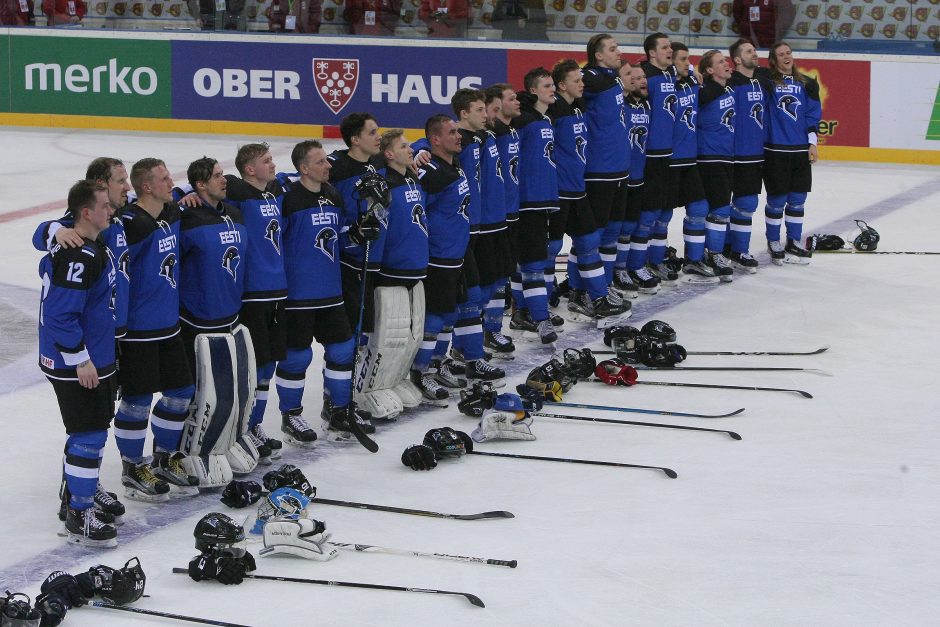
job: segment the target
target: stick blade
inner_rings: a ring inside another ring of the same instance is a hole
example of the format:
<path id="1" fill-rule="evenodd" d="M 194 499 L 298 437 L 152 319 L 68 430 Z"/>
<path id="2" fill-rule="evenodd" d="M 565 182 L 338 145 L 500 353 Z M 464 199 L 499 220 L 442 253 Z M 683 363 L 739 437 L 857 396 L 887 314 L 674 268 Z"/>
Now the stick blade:
<path id="1" fill-rule="evenodd" d="M 671 479 L 675 479 L 678 477 L 677 472 L 669 468 L 661 468 L 661 470 L 665 473 L 667 477 Z"/>
<path id="2" fill-rule="evenodd" d="M 502 510 L 498 511 L 491 511 L 465 515 L 456 515 L 455 518 L 462 520 L 478 520 L 483 519 L 506 518 L 515 518 L 514 513 L 507 511 Z"/>
<path id="3" fill-rule="evenodd" d="M 473 605 L 478 607 L 485 608 L 484 602 L 477 596 L 470 593 L 463 593 L 463 596 Z"/>
<path id="4" fill-rule="evenodd" d="M 731 431 L 727 432 L 730 437 L 735 440 L 742 440 L 742 437 L 738 433 Z"/>

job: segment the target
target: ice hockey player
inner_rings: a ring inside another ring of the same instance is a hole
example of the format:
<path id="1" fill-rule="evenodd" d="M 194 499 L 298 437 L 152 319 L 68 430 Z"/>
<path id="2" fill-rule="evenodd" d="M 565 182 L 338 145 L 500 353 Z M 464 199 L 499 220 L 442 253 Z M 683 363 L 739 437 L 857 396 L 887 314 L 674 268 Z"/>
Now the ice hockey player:
<path id="1" fill-rule="evenodd" d="M 470 234 L 470 218 L 468 212 L 470 201 L 470 184 L 456 158 L 461 153 L 461 139 L 456 122 L 444 115 L 436 115 L 429 118 L 425 126 L 425 135 L 430 145 L 432 160 L 418 170 L 418 177 L 427 198 L 426 213 L 428 227 L 429 265 L 424 283 L 425 299 L 425 318 L 423 339 L 411 368 L 411 379 L 421 392 L 424 402 L 445 406 L 450 393 L 435 380 L 431 367 L 432 359 L 443 360 L 449 342 L 446 336 L 438 338 L 444 328 L 453 328 L 458 303 L 466 298 L 462 268 Z"/>
<path id="2" fill-rule="evenodd" d="M 594 219 L 597 236 L 581 243 L 575 242 L 576 258 L 580 264 L 585 254 L 589 264 L 594 265 L 594 249 L 599 246 L 607 284 L 614 284 L 613 272 L 620 232 L 627 200 L 627 181 L 631 167 L 629 151 L 625 147 L 629 144 L 628 129 L 625 117 L 623 88 L 618 76 L 622 63 L 619 45 L 610 34 L 602 33 L 593 36 L 587 43 L 587 64 L 584 70 L 584 96 L 586 108 L 587 137 L 585 175 L 586 193 Z M 628 296 L 629 284 L 622 275 L 619 282 L 624 286 L 615 293 L 622 298 Z M 574 276 L 573 269 L 569 269 L 569 277 Z"/>
<path id="3" fill-rule="evenodd" d="M 731 264 L 724 256 L 726 237 L 731 211 L 731 200 L 734 163 L 734 140 L 736 123 L 734 90 L 729 84 L 731 69 L 724 55 L 719 50 L 710 50 L 703 55 L 699 65 L 699 72 L 704 77 L 702 90 L 699 95 L 698 150 L 698 166 L 708 205 L 705 243 L 709 264 L 722 282 L 730 282 L 732 271 Z"/>
<path id="4" fill-rule="evenodd" d="M 114 409 L 115 380 L 114 301 L 116 274 L 115 261 L 98 237 L 110 223 L 113 210 L 105 186 L 86 180 L 77 183 L 69 190 L 67 211 L 74 224 L 74 231 L 85 240 L 82 247 L 67 248 L 57 245 L 41 260 L 39 270 L 43 285 L 39 324 L 39 365 L 51 384 L 56 395 L 67 434 L 63 471 L 66 486 L 62 496 L 67 499 L 65 524 L 69 541 L 99 547 L 113 547 L 117 545 L 115 526 L 100 519 L 95 503 L 101 459 Z"/>
<path id="5" fill-rule="evenodd" d="M 569 282 L 573 290 L 569 298 L 568 310 L 589 318 L 604 318 L 624 315 L 630 308 L 630 303 L 608 294 L 604 265 L 598 252 L 599 234 L 585 189 L 585 167 L 588 142 L 583 100 L 584 84 L 580 67 L 574 60 L 566 59 L 556 63 L 551 74 L 556 90 L 556 101 L 548 107 L 547 114 L 552 119 L 555 141 L 554 155 L 558 177 L 560 210 L 549 215 L 549 247 L 546 269 L 554 275 L 555 257 L 561 249 L 563 237 L 567 232 L 573 243 L 568 264 Z"/>
<path id="6" fill-rule="evenodd" d="M 745 273 L 755 273 L 759 264 L 749 252 L 753 216 L 758 206 L 758 198 L 761 192 L 765 142 L 768 118 L 767 108 L 770 85 L 767 69 L 759 66 L 757 50 L 749 40 L 739 39 L 728 49 L 735 68 L 729 83 L 734 89 L 736 114 L 734 140 L 735 160 L 733 176 L 732 208 L 729 226 L 728 241 L 730 250 L 728 256 L 733 268 Z"/>
<path id="7" fill-rule="evenodd" d="M 770 48 L 769 59 L 771 89 L 768 102 L 769 132 L 765 147 L 764 180 L 767 191 L 767 202 L 765 211 L 767 240 L 772 260 L 775 264 L 789 263 L 808 264 L 810 254 L 801 244 L 805 200 L 812 187 L 812 164 L 818 160 L 817 137 L 817 126 L 821 118 L 819 83 L 800 72 L 794 61 L 791 47 L 783 41 Z M 780 244 L 781 218 L 786 223 L 786 246 Z"/>
<path id="8" fill-rule="evenodd" d="M 324 402 L 320 415 L 333 440 L 350 440 L 348 422 L 351 414 L 365 432 L 374 432 L 369 416 L 351 408 L 351 383 L 355 343 L 344 305 L 340 264 L 339 235 L 342 223 L 342 199 L 336 189 L 328 183 L 331 165 L 319 141 L 309 140 L 298 143 L 292 151 L 291 159 L 300 176 L 283 199 L 282 211 L 284 256 L 286 260 L 287 298 L 285 305 L 287 357 L 278 363 L 276 374 L 279 406 L 284 422 L 282 429 L 288 442 L 308 448 L 318 437 L 303 416 L 303 395 L 305 387 L 305 374 L 314 357 L 311 346 L 314 339 L 324 346 L 325 361 L 323 371 Z"/>
<path id="9" fill-rule="evenodd" d="M 376 419 L 392 418 L 407 407 L 414 407 L 421 402 L 421 393 L 409 380 L 410 368 L 423 337 L 425 308 L 425 294 L 422 280 L 426 277 L 429 257 L 427 217 L 425 213 L 426 195 L 412 171 L 413 151 L 401 128 L 384 132 L 379 146 L 388 165 L 377 173 L 387 182 L 389 199 L 386 240 L 381 259 L 381 264 L 375 283 L 375 325 L 366 345 L 360 349 L 359 371 L 356 375 L 355 402 Z"/>
<path id="10" fill-rule="evenodd" d="M 545 114 L 555 99 L 555 86 L 548 71 L 540 67 L 529 71 L 524 78 L 525 91 L 518 93 L 522 114 L 511 122 L 520 135 L 520 222 L 517 243 L 523 302 L 516 302 L 517 309 L 513 316 L 512 327 L 527 332 L 536 332 L 544 345 L 553 345 L 558 336 L 549 315 L 547 293 L 544 277 L 544 267 L 548 243 L 548 213 L 559 210 L 558 184 L 554 154 L 554 134 L 550 119 Z"/>

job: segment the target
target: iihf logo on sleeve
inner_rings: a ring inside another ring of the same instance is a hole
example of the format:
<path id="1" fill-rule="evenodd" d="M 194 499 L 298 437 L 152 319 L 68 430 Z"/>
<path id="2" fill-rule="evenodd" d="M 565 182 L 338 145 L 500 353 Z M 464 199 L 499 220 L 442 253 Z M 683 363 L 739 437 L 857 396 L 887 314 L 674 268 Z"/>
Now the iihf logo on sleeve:
<path id="1" fill-rule="evenodd" d="M 321 59 L 315 58 L 312 60 L 314 83 L 318 94 L 323 102 L 335 114 L 339 114 L 347 105 L 355 93 L 358 84 L 359 72 L 359 59 Z"/>

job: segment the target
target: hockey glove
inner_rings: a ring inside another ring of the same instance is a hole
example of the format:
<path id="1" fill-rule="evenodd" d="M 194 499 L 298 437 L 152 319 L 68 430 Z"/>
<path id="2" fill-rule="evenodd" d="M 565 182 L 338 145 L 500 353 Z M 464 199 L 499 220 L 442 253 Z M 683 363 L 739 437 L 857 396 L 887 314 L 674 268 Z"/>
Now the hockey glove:
<path id="1" fill-rule="evenodd" d="M 434 451 L 428 446 L 422 444 L 420 445 L 413 445 L 406 448 L 402 455 L 401 459 L 403 464 L 415 471 L 426 470 L 430 470 L 436 467 L 437 463 Z"/>
<path id="2" fill-rule="evenodd" d="M 637 370 L 618 359 L 611 359 L 601 362 L 597 367 L 595 373 L 599 380 L 608 385 L 619 386 L 617 385 L 630 386 L 635 384 L 637 380 Z"/>
<path id="3" fill-rule="evenodd" d="M 253 556 L 246 552 L 243 556 L 239 557 L 220 555 L 215 555 L 204 553 L 193 558 L 189 565 L 189 576 L 196 581 L 207 579 L 214 579 L 225 585 L 236 585 L 242 583 L 245 574 L 256 569 L 256 565 Z"/>
<path id="4" fill-rule="evenodd" d="M 31 606 L 29 597 L 23 593 L 12 593 L 6 590 L 6 597 L 0 597 L 0 624 L 4 627 L 34 627 L 39 625 L 42 618 L 41 612 Z"/>
<path id="5" fill-rule="evenodd" d="M 56 594 L 40 595 L 36 600 L 36 609 L 41 615 L 40 627 L 57 627 L 64 619 L 69 607 L 67 603 L 61 597 Z"/>
<path id="6" fill-rule="evenodd" d="M 93 583 L 88 573 L 83 573 L 77 578 L 64 571 L 55 571 L 46 578 L 41 585 L 40 590 L 42 595 L 55 595 L 59 597 L 67 604 L 70 609 L 85 605 L 88 599 L 92 598 L 96 591 Z"/>
<path id="7" fill-rule="evenodd" d="M 270 493 L 281 487 L 289 487 L 301 491 L 306 496 L 311 499 L 315 498 L 316 494 L 316 487 L 312 485 L 300 469 L 290 464 L 284 464 L 275 471 L 270 471 L 263 476 L 263 485 Z"/>
<path id="8" fill-rule="evenodd" d="M 348 233 L 349 240 L 353 243 L 360 246 L 364 245 L 366 241 L 374 241 L 379 238 L 381 230 L 381 223 L 378 217 L 371 211 L 360 215 L 356 223 L 350 226 Z"/>
<path id="9" fill-rule="evenodd" d="M 260 499 L 262 492 L 262 486 L 254 481 L 242 481 L 232 480 L 224 489 L 220 500 L 226 505 L 233 508 L 241 508 L 255 503 Z"/>
<path id="10" fill-rule="evenodd" d="M 685 360 L 687 353 L 686 349 L 680 345 L 676 344 L 668 344 L 655 340 L 651 340 L 638 346 L 638 357 L 643 364 L 652 367 L 670 367 Z"/>

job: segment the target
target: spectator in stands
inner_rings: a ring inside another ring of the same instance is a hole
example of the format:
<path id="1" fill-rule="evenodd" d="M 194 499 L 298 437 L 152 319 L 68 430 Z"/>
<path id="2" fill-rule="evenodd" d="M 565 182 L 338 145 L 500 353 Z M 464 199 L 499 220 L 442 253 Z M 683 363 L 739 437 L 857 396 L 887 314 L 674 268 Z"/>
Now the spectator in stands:
<path id="1" fill-rule="evenodd" d="M 42 5 L 43 12 L 46 16 L 48 26 L 56 26 L 79 25 L 86 12 L 86 3 L 82 0 L 43 0 Z"/>
<path id="2" fill-rule="evenodd" d="M 469 14 L 467 0 L 422 0 L 419 12 L 420 19 L 426 22 L 428 29 L 428 37 L 433 38 L 465 38 Z"/>
<path id="3" fill-rule="evenodd" d="M 302 33 L 319 33 L 322 16 L 322 0 L 294 0 L 291 9 L 291 15 L 294 16 L 296 23 L 295 32 Z"/>
<path id="4" fill-rule="evenodd" d="M 795 11 L 791 0 L 733 0 L 733 17 L 738 31 L 742 38 L 749 40 L 755 47 L 768 48 L 774 43 L 782 40 L 792 24 L 795 16 Z"/>
<path id="5" fill-rule="evenodd" d="M 0 0 L 0 25 L 5 26 L 29 26 L 35 23 L 33 0 Z"/>
<path id="6" fill-rule="evenodd" d="M 282 32 L 286 30 L 286 18 L 290 8 L 290 0 L 273 0 L 271 5 L 266 8 L 264 12 L 265 17 L 268 19 L 269 31 L 274 32 Z"/>
<path id="7" fill-rule="evenodd" d="M 203 30 L 208 31 L 217 30 L 216 22 L 217 6 L 215 0 L 188 0 L 190 12 L 195 17 L 197 25 Z M 225 0 L 222 29 L 227 30 L 247 30 L 247 25 L 243 18 L 246 4 L 245 0 Z"/>
<path id="8" fill-rule="evenodd" d="M 350 26 L 350 32 L 359 35 L 387 36 L 394 35 L 395 29 L 398 24 L 401 11 L 401 0 L 346 0 L 343 18 Z"/>

